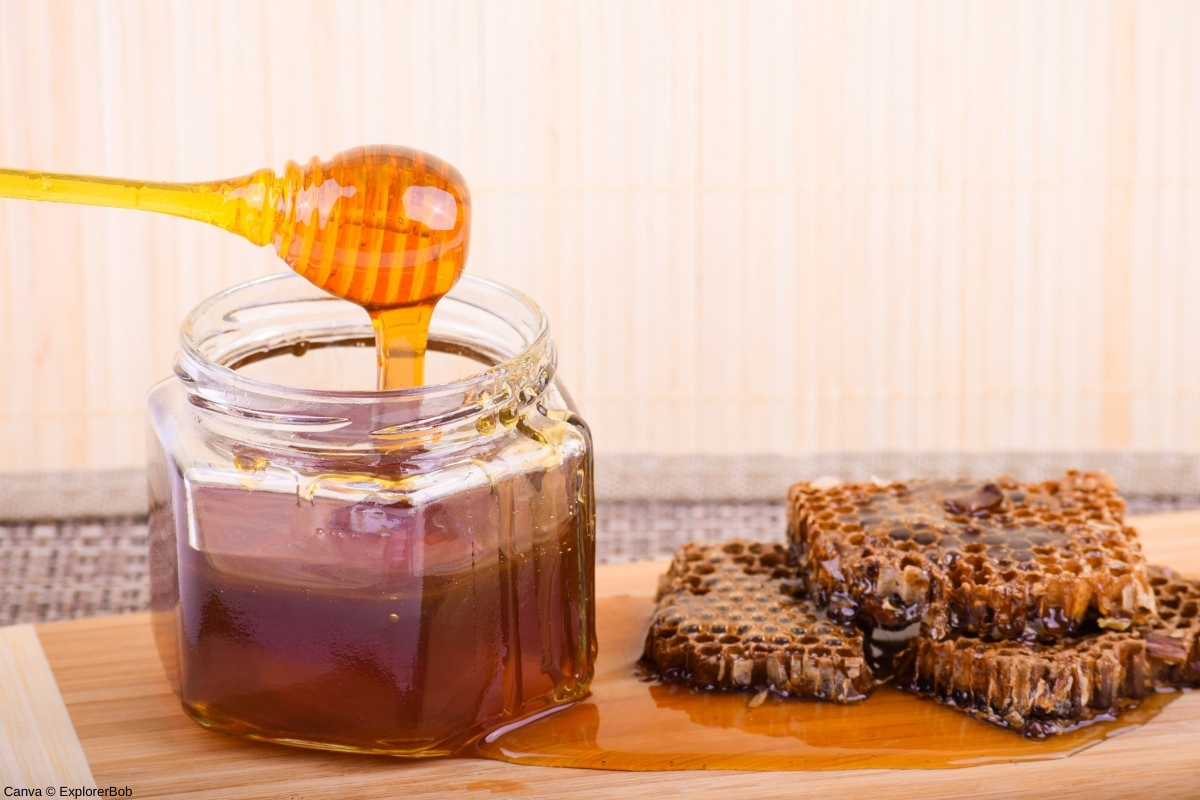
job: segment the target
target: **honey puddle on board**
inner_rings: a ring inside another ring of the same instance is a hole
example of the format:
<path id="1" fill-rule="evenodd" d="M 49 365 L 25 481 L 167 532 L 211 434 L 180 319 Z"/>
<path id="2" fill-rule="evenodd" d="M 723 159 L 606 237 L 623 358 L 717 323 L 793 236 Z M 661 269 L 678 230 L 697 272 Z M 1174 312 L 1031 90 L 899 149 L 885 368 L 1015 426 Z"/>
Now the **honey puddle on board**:
<path id="1" fill-rule="evenodd" d="M 597 600 L 597 621 L 600 650 L 591 697 L 577 704 L 557 709 L 519 727 L 501 729 L 478 741 L 467 755 L 532 765 L 640 771 L 704 769 L 741 770 L 817 770 L 877 768 L 945 768 L 1065 757 L 1148 722 L 1180 692 L 1151 695 L 1116 721 L 1100 721 L 1043 741 L 1033 741 L 928 701 L 882 686 L 863 703 L 848 706 L 770 696 L 760 707 L 750 708 L 751 693 L 705 692 L 640 679 L 636 670 L 654 603 L 647 597 L 620 596 Z"/>

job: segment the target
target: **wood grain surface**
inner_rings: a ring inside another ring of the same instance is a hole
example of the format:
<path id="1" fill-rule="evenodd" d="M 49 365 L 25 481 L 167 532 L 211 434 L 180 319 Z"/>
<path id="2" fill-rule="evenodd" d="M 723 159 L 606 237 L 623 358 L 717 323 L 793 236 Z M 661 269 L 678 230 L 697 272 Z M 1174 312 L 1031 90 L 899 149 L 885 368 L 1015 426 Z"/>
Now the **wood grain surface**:
<path id="1" fill-rule="evenodd" d="M 831 796 L 884 798 L 997 797 L 1044 795 L 1053 787 L 1054 797 L 1190 797 L 1200 795 L 1200 693 L 1183 696 L 1145 726 L 1065 760 L 941 770 L 863 770 L 807 773 L 735 772 L 632 773 L 528 767 L 485 761 L 450 760 L 404 761 L 392 758 L 323 753 L 252 742 L 203 730 L 183 715 L 163 676 L 145 614 L 46 624 L 36 629 L 98 786 L 131 786 L 136 797 L 220 797 L 373 798 L 399 795 L 414 798 L 454 795 L 488 797 L 617 797 L 659 795 L 685 790 L 699 796 L 723 794 L 751 797 Z M 1200 573 L 1200 512 L 1137 520 L 1149 558 L 1187 572 Z M 665 562 L 645 562 L 597 569 L 599 596 L 649 595 Z"/>
<path id="2" fill-rule="evenodd" d="M 89 786 L 94 784 L 87 761 L 33 626 L 17 625 L 0 629 L 0 785 L 17 789 L 34 789 L 54 785 Z"/>

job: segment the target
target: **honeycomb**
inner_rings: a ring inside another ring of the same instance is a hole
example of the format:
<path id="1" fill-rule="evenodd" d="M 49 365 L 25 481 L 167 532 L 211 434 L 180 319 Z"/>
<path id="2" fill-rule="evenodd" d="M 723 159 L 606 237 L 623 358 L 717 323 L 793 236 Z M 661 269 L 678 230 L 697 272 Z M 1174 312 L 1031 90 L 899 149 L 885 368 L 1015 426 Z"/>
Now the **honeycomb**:
<path id="1" fill-rule="evenodd" d="M 1005 478 L 987 482 L 943 479 L 851 484 L 823 488 L 799 482 L 789 490 L 788 536 L 818 602 L 835 622 L 896 631 L 922 621 L 926 635 L 938 640 L 954 633 L 1009 639 L 1033 637 L 1045 641 L 1073 635 L 1093 619 L 1110 630 L 1124 630 L 1151 617 L 1156 607 L 1135 531 L 1123 524 L 1124 505 L 1107 474 L 1071 472 L 1060 480 L 1027 485 Z"/>
<path id="2" fill-rule="evenodd" d="M 976 717 L 1038 739 L 1061 732 L 1100 715 L 1118 714 L 1122 706 L 1145 695 L 1147 688 L 1147 645 L 1136 633 L 1104 632 L 1089 637 L 1044 643 L 1006 640 L 991 642 L 955 634 L 941 641 L 922 635 L 913 639 L 898 661 L 894 682 L 898 688 L 925 695 Z"/>
<path id="3" fill-rule="evenodd" d="M 874 683 L 864 656 L 862 635 L 857 630 L 828 621 L 804 593 L 804 582 L 783 545 L 734 540 L 721 544 L 692 543 L 679 548 L 667 573 L 659 580 L 659 602 L 647 636 L 643 664 L 662 678 L 704 688 L 771 690 L 781 695 L 849 703 L 864 699 Z"/>
<path id="4" fill-rule="evenodd" d="M 1040 738 L 1069 729 L 1100 714 L 1118 714 L 1122 706 L 1155 690 L 1200 685 L 1200 581 L 1186 579 L 1168 568 L 1147 565 L 1146 570 L 1157 601 L 1158 613 L 1127 632 L 1097 630 L 1090 635 L 1044 643 L 1006 640 L 988 641 L 956 634 L 940 641 L 925 635 L 916 636 L 896 661 L 895 686 L 927 696 L 984 720 L 1020 731 L 1031 738 Z"/>
<path id="5" fill-rule="evenodd" d="M 1186 579 L 1168 568 L 1148 566 L 1149 580 L 1156 595 L 1158 614 L 1139 632 L 1146 641 L 1149 665 L 1149 681 L 1155 688 L 1168 688 L 1200 685 L 1200 581 Z"/>

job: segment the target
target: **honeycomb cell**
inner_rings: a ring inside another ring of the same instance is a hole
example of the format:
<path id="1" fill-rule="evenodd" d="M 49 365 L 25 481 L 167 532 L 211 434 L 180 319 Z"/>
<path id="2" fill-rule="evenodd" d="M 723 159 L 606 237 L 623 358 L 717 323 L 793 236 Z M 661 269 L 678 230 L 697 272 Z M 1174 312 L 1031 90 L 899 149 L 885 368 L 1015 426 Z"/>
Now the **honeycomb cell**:
<path id="1" fill-rule="evenodd" d="M 715 546 L 691 543 L 678 550 L 660 586 L 659 606 L 653 618 L 643 662 L 664 679 L 689 683 L 700 687 L 726 689 L 771 689 L 794 696 L 848 703 L 864 699 L 874 684 L 871 672 L 865 660 L 862 636 L 854 629 L 835 628 L 822 621 L 814 604 L 796 587 L 804 585 L 798 567 L 789 567 L 787 549 L 782 545 L 741 541 Z M 697 564 L 713 564 L 725 578 L 704 594 L 697 593 L 692 574 Z M 796 642 L 820 643 L 829 634 L 839 650 L 815 654 Z M 656 632 L 672 630 L 673 634 L 663 637 Z M 725 568 L 736 563 L 734 572 Z"/>
<path id="2" fill-rule="evenodd" d="M 1135 533 L 1123 523 L 1124 505 L 1109 478 L 1101 473 L 1068 472 L 1061 480 L 1022 484 L 1007 478 L 984 481 L 934 479 L 885 484 L 846 484 L 828 492 L 800 483 L 789 491 L 788 536 L 815 596 L 835 602 L 838 617 L 867 628 L 900 630 L 923 619 L 938 638 L 954 632 L 1000 638 L 1016 638 L 1026 635 L 1018 621 L 1033 620 L 1034 635 L 1049 639 L 1070 635 L 1101 612 L 1139 621 L 1154 613 L 1155 603 Z M 832 525 L 827 509 L 843 510 L 842 497 L 871 499 L 857 506 L 857 531 L 844 519 Z M 991 592 L 992 584 L 1024 586 L 1021 591 Z M 1039 609 L 1040 597 L 1070 606 Z M 952 604 L 973 612 L 950 615 Z M 1103 552 L 1096 560 L 1087 553 L 1097 546 Z"/>
<path id="3" fill-rule="evenodd" d="M 1124 678 L 1140 669 L 1146 655 L 1146 644 L 1133 634 L 1106 633 L 1086 639 L 1069 639 L 1051 644 L 1036 642 L 1011 642 L 999 645 L 956 634 L 942 641 L 921 635 L 910 642 L 894 681 L 897 688 L 925 695 L 985 721 L 1024 733 L 1029 738 L 1044 738 L 1110 712 L 1118 703 L 1141 698 L 1146 688 Z M 1081 683 L 1075 676 L 1081 671 L 1095 679 Z M 1017 675 L 1037 675 L 1038 680 L 1012 680 Z"/>

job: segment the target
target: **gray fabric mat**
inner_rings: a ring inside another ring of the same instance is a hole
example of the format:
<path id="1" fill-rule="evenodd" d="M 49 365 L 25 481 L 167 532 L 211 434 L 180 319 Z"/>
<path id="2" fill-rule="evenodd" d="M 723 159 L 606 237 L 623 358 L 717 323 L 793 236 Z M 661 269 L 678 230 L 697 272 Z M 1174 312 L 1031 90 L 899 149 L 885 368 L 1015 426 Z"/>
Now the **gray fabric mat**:
<path id="1" fill-rule="evenodd" d="M 1200 454 L 1111 452 L 1049 453 L 992 452 L 976 453 L 839 453 L 792 458 L 766 455 L 732 456 L 660 456 L 603 454 L 596 456 L 596 497 L 603 502 L 772 503 L 784 497 L 789 484 L 833 475 L 844 480 L 895 479 L 939 475 L 971 477 L 1011 476 L 1026 482 L 1061 476 L 1066 469 L 1104 470 L 1110 473 L 1126 496 L 1200 496 Z M 35 520 L 102 519 L 145 514 L 147 504 L 144 472 L 137 470 L 62 473 L 0 474 L 0 522 Z"/>
<path id="2" fill-rule="evenodd" d="M 126 470 L 0 474 L 0 522 L 45 521 L 55 522 L 76 519 L 108 519 L 144 515 L 148 506 L 145 471 L 140 469 Z"/>
<path id="3" fill-rule="evenodd" d="M 140 611 L 148 609 L 149 593 L 147 535 L 145 519 L 118 518 L 104 521 L 0 525 L 0 625 L 74 618 L 95 615 Z"/>
<path id="4" fill-rule="evenodd" d="M 0 625 L 45 621 L 146 610 L 149 599 L 145 518 L 125 518 L 106 520 L 0 524 Z M 782 539 L 785 513 L 783 503 L 679 502 L 644 501 L 598 503 L 597 562 L 616 563 L 666 557 L 682 543 L 694 540 L 720 541 L 741 537 L 762 540 Z M 1200 509 L 1200 497 L 1130 497 L 1130 513 L 1141 514 Z"/>

